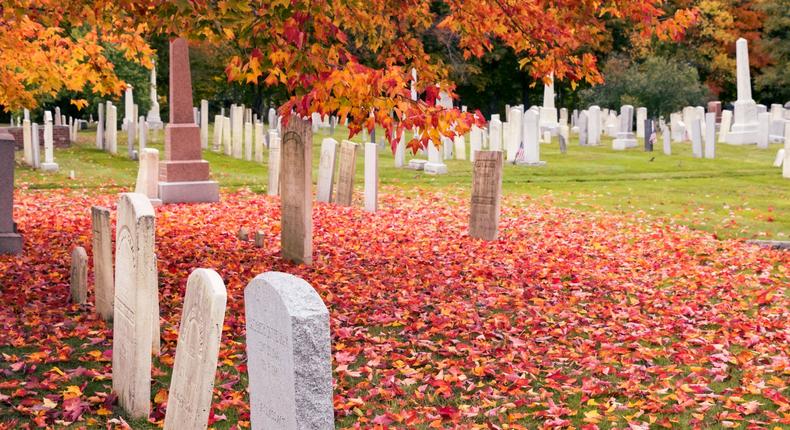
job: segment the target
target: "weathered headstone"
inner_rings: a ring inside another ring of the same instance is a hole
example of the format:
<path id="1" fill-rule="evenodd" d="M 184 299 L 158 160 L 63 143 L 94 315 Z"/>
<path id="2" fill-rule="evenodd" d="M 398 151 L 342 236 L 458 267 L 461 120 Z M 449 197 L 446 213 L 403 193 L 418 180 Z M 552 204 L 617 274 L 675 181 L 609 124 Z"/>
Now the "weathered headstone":
<path id="1" fill-rule="evenodd" d="M 394 155 L 394 163 L 396 168 L 400 168 L 404 167 L 405 163 L 406 149 L 406 142 L 405 131 L 402 131 L 400 137 L 398 143 L 397 143 Z"/>
<path id="2" fill-rule="evenodd" d="M 706 114 L 706 123 L 704 143 L 704 158 L 711 159 L 715 159 L 716 138 L 715 134 L 716 130 L 716 112 L 710 112 Z"/>
<path id="3" fill-rule="evenodd" d="M 535 109 L 528 109 L 523 115 L 523 122 L 519 122 L 523 125 L 524 130 L 521 134 L 523 137 L 523 155 L 516 159 L 517 164 L 529 166 L 544 166 L 546 162 L 540 160 L 539 125 L 539 116 Z"/>
<path id="4" fill-rule="evenodd" d="M 154 316 L 154 310 L 158 308 L 157 276 L 154 249 L 155 223 L 154 209 L 145 195 L 133 193 L 122 193 L 118 205 L 117 218 L 113 337 L 112 367 L 113 371 L 113 391 L 117 394 L 120 406 L 133 418 L 147 418 L 150 412 L 151 357 L 155 319 L 158 327 L 158 314 Z"/>
<path id="5" fill-rule="evenodd" d="M 644 138 L 647 136 L 645 128 L 645 122 L 647 119 L 647 109 L 643 107 L 636 108 L 636 138 Z"/>
<path id="6" fill-rule="evenodd" d="M 244 139 L 244 160 L 249 161 L 253 160 L 253 149 L 254 144 L 253 139 L 254 132 L 253 128 L 254 128 L 252 121 L 245 121 L 243 129 Z"/>
<path id="7" fill-rule="evenodd" d="M 328 310 L 315 290 L 305 281 L 292 275 L 278 272 L 268 272 L 254 278 L 247 286 L 244 293 L 246 323 L 251 427 L 255 429 L 266 429 L 299 430 L 303 429 L 322 430 L 334 429 L 334 415 L 332 395 L 331 343 Z"/>
<path id="8" fill-rule="evenodd" d="M 351 206 L 353 201 L 354 180 L 356 172 L 357 144 L 347 140 L 343 140 L 340 145 L 339 156 L 339 164 L 335 198 L 333 202 L 343 206 Z"/>
<path id="9" fill-rule="evenodd" d="M 36 169 L 40 169 L 41 165 L 40 154 L 41 150 L 40 133 L 40 129 L 38 123 L 32 123 L 32 147 L 31 149 L 32 153 L 33 167 Z"/>
<path id="10" fill-rule="evenodd" d="M 453 140 L 453 152 L 457 160 L 466 160 L 466 144 L 464 135 L 456 135 Z M 480 136 L 482 140 L 482 131 L 480 131 Z"/>
<path id="11" fill-rule="evenodd" d="M 281 244 L 283 258 L 298 263 L 303 263 L 308 265 L 312 264 L 312 237 L 313 233 L 312 222 L 312 136 L 310 123 L 294 115 L 289 121 L 282 137 L 281 146 L 281 164 L 289 168 L 280 170 L 281 204 Z"/>
<path id="12" fill-rule="evenodd" d="M 158 185 L 159 175 L 159 150 L 152 148 L 144 148 L 140 155 L 138 175 L 136 183 L 135 192 L 145 195 L 150 199 L 153 206 L 157 206 L 162 203 L 158 195 L 159 189 Z"/>
<path id="13" fill-rule="evenodd" d="M 106 322 L 112 320 L 113 316 L 114 287 L 113 274 L 113 258 L 110 219 L 110 210 L 104 207 L 95 206 L 91 207 L 92 226 L 92 243 L 95 305 L 96 311 Z"/>
<path id="14" fill-rule="evenodd" d="M 104 116 L 105 116 L 104 107 L 105 107 L 103 103 L 99 103 L 98 108 L 98 118 L 96 136 L 96 148 L 101 150 L 105 149 L 104 134 L 104 130 L 105 126 L 104 121 L 105 121 Z"/>
<path id="15" fill-rule="evenodd" d="M 223 151 L 225 155 L 230 156 L 232 155 L 232 122 L 230 117 L 225 117 L 225 115 L 222 119 L 222 135 Z M 231 106 L 231 111 L 233 108 Z"/>
<path id="16" fill-rule="evenodd" d="M 222 279 L 213 269 L 196 269 L 190 274 L 187 283 L 170 388 L 164 425 L 165 429 L 179 430 L 184 429 L 207 429 L 210 410 L 227 298 L 226 288 Z"/>
<path id="17" fill-rule="evenodd" d="M 499 119 L 499 115 L 493 115 L 489 123 L 489 149 L 492 151 L 502 151 L 502 130 L 503 126 L 501 120 Z"/>
<path id="18" fill-rule="evenodd" d="M 263 248 L 265 239 L 265 234 L 263 231 L 259 230 L 255 232 L 254 239 L 254 244 L 256 248 Z"/>
<path id="19" fill-rule="evenodd" d="M 429 140 L 428 143 L 428 162 L 424 164 L 423 171 L 427 174 L 439 175 L 440 174 L 447 174 L 447 167 L 445 163 L 443 163 L 442 157 L 442 153 L 433 141 Z"/>
<path id="20" fill-rule="evenodd" d="M 470 130 L 469 134 L 470 138 L 470 161 L 474 163 L 476 152 L 483 150 L 483 130 L 475 125 L 473 125 Z M 464 152 L 465 150 L 465 144 L 464 146 Z"/>
<path id="21" fill-rule="evenodd" d="M 316 198 L 318 201 L 327 203 L 331 201 L 335 176 L 337 144 L 337 140 L 330 138 L 324 138 L 322 141 L 320 158 L 319 162 Z"/>
<path id="22" fill-rule="evenodd" d="M 589 137 L 588 130 L 589 130 L 588 123 L 588 114 L 586 110 L 584 110 L 578 115 L 576 124 L 578 129 L 579 145 L 582 146 L 587 146 Z"/>
<path id="23" fill-rule="evenodd" d="M 232 156 L 237 159 L 241 159 L 243 156 L 243 130 L 244 126 L 243 115 L 244 107 L 233 105 L 230 110 L 231 128 L 231 138 Z"/>
<path id="24" fill-rule="evenodd" d="M 790 179 L 790 120 L 785 125 L 785 130 L 784 134 L 785 138 L 784 142 L 785 156 L 784 161 L 782 165 L 783 173 L 783 177 Z"/>
<path id="25" fill-rule="evenodd" d="M 268 170 L 268 181 L 267 194 L 271 196 L 278 195 L 280 194 L 280 178 L 281 142 L 279 134 L 276 130 L 269 130 L 269 139 L 270 145 L 269 149 Z"/>
<path id="26" fill-rule="evenodd" d="M 73 303 L 82 304 L 86 303 L 87 299 L 87 279 L 88 259 L 86 251 L 83 247 L 78 246 L 74 248 L 71 254 L 70 283 L 70 298 Z"/>
<path id="27" fill-rule="evenodd" d="M 694 158 L 703 158 L 703 152 L 701 132 L 701 121 L 697 118 L 693 118 L 690 125 L 691 129 L 692 154 Z"/>
<path id="28" fill-rule="evenodd" d="M 364 207 L 367 212 L 376 212 L 378 201 L 378 160 L 377 147 L 375 143 L 370 142 L 365 143 L 364 156 Z"/>
<path id="29" fill-rule="evenodd" d="M 773 167 L 782 167 L 784 162 L 785 156 L 785 152 L 786 152 L 784 148 L 780 148 L 777 152 L 773 163 Z"/>
<path id="30" fill-rule="evenodd" d="M 105 130 L 107 143 L 105 147 L 111 154 L 117 154 L 117 136 L 118 132 L 117 127 L 117 107 L 111 104 L 108 104 L 106 116 L 107 117 Z"/>
<path id="31" fill-rule="evenodd" d="M 644 147 L 646 152 L 653 152 L 656 136 L 654 130 L 654 124 L 653 120 L 649 119 L 644 119 L 642 128 L 643 132 L 644 142 Z"/>
<path id="32" fill-rule="evenodd" d="M 632 105 L 623 105 L 621 108 L 619 127 L 616 133 L 616 139 L 613 140 L 612 145 L 612 149 L 617 150 L 622 150 L 638 146 L 633 131 L 633 118 L 634 114 Z"/>
<path id="33" fill-rule="evenodd" d="M 22 124 L 23 151 L 25 165 L 26 164 L 29 166 L 33 166 L 32 134 L 32 128 L 31 123 L 29 119 L 23 119 Z"/>
<path id="34" fill-rule="evenodd" d="M 19 254 L 22 250 L 22 237 L 17 232 L 16 224 L 13 220 L 14 167 L 15 141 L 12 135 L 3 129 L 0 129 L 0 254 Z"/>
<path id="35" fill-rule="evenodd" d="M 219 188 L 217 182 L 209 180 L 209 163 L 202 159 L 199 127 L 195 124 L 192 112 L 192 88 L 188 46 L 186 40 L 179 38 L 170 42 L 170 120 L 165 129 L 165 149 L 164 162 L 160 163 L 159 196 L 163 203 L 192 202 L 214 202 L 219 200 Z"/>
<path id="36" fill-rule="evenodd" d="M 672 154 L 671 143 L 671 133 L 670 126 L 665 123 L 662 130 L 663 146 L 663 153 L 668 156 Z"/>
<path id="37" fill-rule="evenodd" d="M 600 145 L 601 141 L 601 122 L 602 120 L 600 107 L 596 106 L 591 106 L 588 111 L 588 145 L 593 146 Z"/>
<path id="38" fill-rule="evenodd" d="M 213 151 L 220 151 L 222 147 L 222 139 L 223 117 L 220 115 L 215 115 L 214 120 Z"/>
<path id="39" fill-rule="evenodd" d="M 737 84 L 737 100 L 734 104 L 734 119 L 731 130 L 727 133 L 726 138 L 727 143 L 736 144 L 744 144 L 757 143 L 757 130 L 758 126 L 757 117 L 757 107 L 755 102 L 752 97 L 749 63 L 748 42 L 743 38 L 739 38 L 736 42 L 736 64 L 737 68 L 736 72 Z"/>
<path id="40" fill-rule="evenodd" d="M 767 112 L 757 114 L 757 120 L 758 124 L 757 131 L 757 147 L 761 149 L 767 149 L 769 144 L 770 130 L 771 118 L 771 114 Z"/>
<path id="41" fill-rule="evenodd" d="M 470 236 L 487 240 L 493 240 L 497 238 L 500 210 L 500 198 L 501 194 L 503 159 L 501 151 L 478 151 L 475 157 L 473 182 L 470 215 Z"/>
<path id="42" fill-rule="evenodd" d="M 247 227 L 241 226 L 243 227 L 240 227 L 237 233 L 237 238 L 241 241 L 248 241 L 249 239 L 249 230 Z"/>

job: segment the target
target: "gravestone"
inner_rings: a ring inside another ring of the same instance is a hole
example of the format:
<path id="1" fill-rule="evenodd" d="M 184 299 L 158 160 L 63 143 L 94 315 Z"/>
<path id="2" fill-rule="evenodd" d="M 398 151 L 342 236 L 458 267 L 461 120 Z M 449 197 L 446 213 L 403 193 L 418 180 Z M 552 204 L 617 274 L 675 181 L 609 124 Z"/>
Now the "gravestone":
<path id="1" fill-rule="evenodd" d="M 40 169 L 41 165 L 40 154 L 41 149 L 40 134 L 43 130 L 40 130 L 38 123 L 33 123 L 32 126 L 32 149 L 31 147 L 32 155 L 33 167 L 36 169 Z"/>
<path id="2" fill-rule="evenodd" d="M 223 116 L 222 121 L 222 148 L 225 155 L 230 156 L 232 155 L 232 125 L 231 118 Z M 231 110 L 233 109 L 231 106 Z"/>
<path id="3" fill-rule="evenodd" d="M 91 208 L 92 228 L 92 243 L 94 282 L 95 307 L 97 312 L 104 321 L 111 321 L 113 317 L 114 286 L 113 275 L 113 260 L 110 219 L 110 210 L 104 207 L 94 206 Z"/>
<path id="4" fill-rule="evenodd" d="M 446 164 L 442 161 L 442 153 L 433 141 L 429 139 L 428 144 L 428 162 L 423 165 L 423 171 L 427 174 L 437 175 L 444 174 L 448 172 Z"/>
<path id="5" fill-rule="evenodd" d="M 222 279 L 213 269 L 196 269 L 190 274 L 187 283 L 169 393 L 164 428 L 174 430 L 207 428 L 212 397 L 227 298 L 226 288 Z"/>
<path id="6" fill-rule="evenodd" d="M 54 125 L 59 126 L 63 125 L 62 124 L 62 119 L 61 110 L 59 106 L 55 106 L 55 112 Z"/>
<path id="7" fill-rule="evenodd" d="M 785 152 L 786 152 L 784 148 L 780 148 L 777 152 L 775 159 L 773 163 L 773 167 L 782 167 L 784 162 L 785 156 Z"/>
<path id="8" fill-rule="evenodd" d="M 588 111 L 588 145 L 593 146 L 600 145 L 601 141 L 601 122 L 602 120 L 600 107 L 596 106 L 591 106 Z"/>
<path id="9" fill-rule="evenodd" d="M 589 137 L 588 114 L 586 110 L 584 110 L 578 115 L 576 124 L 578 128 L 579 144 L 581 146 L 587 146 L 589 142 Z"/>
<path id="10" fill-rule="evenodd" d="M 503 126 L 501 120 L 499 119 L 499 115 L 493 115 L 489 123 L 489 149 L 492 151 L 502 151 L 502 132 Z"/>
<path id="11" fill-rule="evenodd" d="M 263 123 L 260 121 L 254 122 L 254 161 L 258 163 L 263 163 L 264 159 L 264 148 L 265 144 L 264 127 Z"/>
<path id="12" fill-rule="evenodd" d="M 728 132 L 726 138 L 726 142 L 732 144 L 750 144 L 757 143 L 757 130 L 758 126 L 757 115 L 757 106 L 755 102 L 752 98 L 752 92 L 749 65 L 749 61 L 748 42 L 743 38 L 739 38 L 736 42 L 736 70 L 737 92 L 737 100 L 734 104 L 734 120 L 731 128 Z"/>
<path id="13" fill-rule="evenodd" d="M 249 230 L 247 227 L 241 226 L 243 227 L 240 227 L 237 233 L 237 238 L 241 241 L 248 241 L 249 239 Z"/>
<path id="14" fill-rule="evenodd" d="M 558 128 L 559 130 L 558 136 L 560 151 L 563 155 L 567 153 L 567 143 L 569 139 L 569 127 L 565 124 L 561 122 Z"/>
<path id="15" fill-rule="evenodd" d="M 159 198 L 158 194 L 159 190 L 158 184 L 159 174 L 159 150 L 152 148 L 144 148 L 140 154 L 139 167 L 135 190 L 135 193 L 146 195 L 150 199 L 152 206 L 157 206 L 163 204 Z"/>
<path id="16" fill-rule="evenodd" d="M 785 130 L 784 134 L 785 138 L 784 142 L 785 156 L 784 161 L 782 164 L 783 173 L 783 177 L 790 179 L 790 121 L 785 124 Z"/>
<path id="17" fill-rule="evenodd" d="M 232 156 L 237 159 L 241 159 L 243 156 L 243 128 L 244 124 L 243 117 L 244 107 L 233 105 L 230 110 L 231 126 Z"/>
<path id="18" fill-rule="evenodd" d="M 279 182 L 280 174 L 280 142 L 279 133 L 275 130 L 269 130 L 269 145 L 268 176 L 268 183 L 267 194 L 271 196 L 275 195 L 279 195 L 280 191 L 280 180 Z"/>
<path id="19" fill-rule="evenodd" d="M 701 121 L 697 118 L 693 118 L 691 121 L 691 134 L 692 150 L 692 154 L 694 158 L 703 158 L 703 151 L 701 137 Z"/>
<path id="20" fill-rule="evenodd" d="M 245 121 L 244 126 L 244 160 L 249 161 L 253 161 L 253 148 L 254 144 L 253 139 L 253 123 L 250 121 Z"/>
<path id="21" fill-rule="evenodd" d="M 281 145 L 281 163 L 288 168 L 280 170 L 281 204 L 281 243 L 283 259 L 308 265 L 312 264 L 312 237 L 313 233 L 312 218 L 312 136 L 310 123 L 294 115 L 290 119 L 284 130 Z"/>
<path id="22" fill-rule="evenodd" d="M 163 203 L 196 202 L 215 202 L 219 200 L 219 188 L 217 182 L 209 180 L 209 163 L 202 158 L 199 126 L 195 125 L 192 110 L 192 88 L 188 46 L 186 40 L 179 38 L 170 42 L 170 121 L 165 128 L 165 147 L 164 162 L 160 163 L 159 197 Z"/>
<path id="23" fill-rule="evenodd" d="M 668 156 L 672 154 L 671 143 L 671 134 L 670 125 L 664 124 L 662 129 L 663 147 L 663 153 Z"/>
<path id="24" fill-rule="evenodd" d="M 267 272 L 254 278 L 244 290 L 250 405 L 250 419 L 252 429 L 323 430 L 335 429 L 332 388 L 331 345 L 328 310 L 315 290 L 304 280 L 289 274 L 277 272 Z"/>
<path id="25" fill-rule="evenodd" d="M 13 220 L 13 206 L 15 155 L 15 139 L 4 129 L 0 129 L 0 254 L 17 254 L 22 252 L 22 239 L 20 234 L 18 234 L 16 224 Z"/>
<path id="26" fill-rule="evenodd" d="M 454 151 L 453 151 L 457 160 L 466 160 L 466 146 L 465 139 L 464 135 L 456 135 L 453 140 Z M 482 131 L 479 131 L 479 136 L 482 140 Z"/>
<path id="27" fill-rule="evenodd" d="M 715 134 L 716 128 L 715 126 L 716 122 L 716 112 L 710 112 L 706 114 L 706 123 L 704 145 L 704 158 L 711 159 L 715 159 L 716 138 Z"/>
<path id="28" fill-rule="evenodd" d="M 756 138 L 757 147 L 761 149 L 767 149 L 769 144 L 771 116 L 769 112 L 758 113 L 757 118 L 758 125 L 757 130 L 757 140 Z"/>
<path id="29" fill-rule="evenodd" d="M 31 123 L 29 119 L 23 119 L 22 124 L 23 147 L 23 151 L 24 161 L 28 166 L 33 166 L 32 134 L 32 128 Z"/>
<path id="30" fill-rule="evenodd" d="M 644 119 L 643 123 L 644 147 L 646 152 L 652 152 L 656 141 L 656 137 L 655 133 L 653 120 L 648 119 Z"/>
<path id="31" fill-rule="evenodd" d="M 333 189 L 336 163 L 337 141 L 332 138 L 324 138 L 322 141 L 318 172 L 316 199 L 317 201 L 329 203 L 331 201 Z"/>
<path id="32" fill-rule="evenodd" d="M 501 151 L 478 151 L 475 157 L 469 226 L 470 236 L 486 240 L 495 240 L 497 236 L 500 211 L 500 202 L 502 179 L 503 156 Z"/>
<path id="33" fill-rule="evenodd" d="M 209 110 L 208 101 L 202 98 L 200 106 L 200 133 L 201 149 L 208 149 L 208 140 Z"/>
<path id="34" fill-rule="evenodd" d="M 213 149 L 215 152 L 220 151 L 223 146 L 222 141 L 223 124 L 224 120 L 222 115 L 215 115 L 214 120 Z"/>
<path id="35" fill-rule="evenodd" d="M 70 283 L 70 298 L 72 303 L 83 304 L 87 302 L 87 279 L 88 259 L 87 254 L 84 248 L 79 246 L 74 248 L 71 254 Z"/>
<path id="36" fill-rule="evenodd" d="M 483 150 L 483 130 L 475 125 L 474 124 L 471 128 L 469 133 L 470 137 L 470 161 L 473 162 L 475 161 L 475 155 L 477 151 Z"/>
<path id="37" fill-rule="evenodd" d="M 533 166 L 544 166 L 546 162 L 540 160 L 539 115 L 535 109 L 528 109 L 523 115 L 523 120 L 522 124 L 524 129 L 521 135 L 523 136 L 523 155 L 518 159 L 516 159 L 516 163 L 520 165 Z"/>
<path id="38" fill-rule="evenodd" d="M 719 101 L 711 101 L 707 103 L 707 112 L 710 113 L 714 113 L 715 115 L 715 121 L 718 122 L 721 120 L 722 110 L 722 103 Z"/>
<path id="39" fill-rule="evenodd" d="M 636 108 L 636 138 L 644 138 L 647 136 L 646 131 L 644 128 L 647 117 L 647 109 L 643 107 Z"/>
<path id="40" fill-rule="evenodd" d="M 617 150 L 624 150 L 628 148 L 632 148 L 638 146 L 633 131 L 633 118 L 634 114 L 632 105 L 622 105 L 621 110 L 619 128 L 616 134 L 616 138 L 613 140 L 612 149 Z"/>
<path id="41" fill-rule="evenodd" d="M 351 206 L 353 201 L 354 177 L 355 179 L 357 150 L 358 146 L 356 143 L 347 140 L 343 140 L 340 145 L 339 156 L 339 162 L 338 175 L 336 189 L 336 194 L 334 202 L 342 206 Z"/>
<path id="42" fill-rule="evenodd" d="M 115 283 L 114 297 L 112 375 L 113 390 L 118 396 L 119 405 L 132 418 L 147 418 L 150 412 L 151 356 L 154 330 L 158 328 L 158 305 L 157 276 L 154 250 L 155 222 L 154 210 L 146 196 L 135 193 L 122 193 L 117 208 Z"/>
<path id="43" fill-rule="evenodd" d="M 58 164 L 54 162 L 54 153 L 53 130 L 53 126 L 50 112 L 46 111 L 44 115 L 44 148 L 45 157 L 44 161 L 41 165 L 41 171 L 53 172 L 58 170 L 59 168 Z"/>
<path id="44" fill-rule="evenodd" d="M 364 207 L 367 212 L 376 212 L 378 200 L 378 163 L 377 144 L 369 142 L 364 145 Z"/>
<path id="45" fill-rule="evenodd" d="M 263 231 L 259 230 L 255 232 L 254 239 L 254 244 L 256 248 L 263 248 L 263 247 L 265 243 L 265 234 Z"/>
<path id="46" fill-rule="evenodd" d="M 148 126 L 144 116 L 140 116 L 138 119 L 137 129 L 138 131 L 138 154 L 142 153 L 145 148 L 146 150 L 147 144 Z"/>
<path id="47" fill-rule="evenodd" d="M 395 150 L 394 157 L 394 163 L 396 168 L 403 168 L 405 164 L 406 146 L 406 142 L 405 131 L 402 131 Z"/>
<path id="48" fill-rule="evenodd" d="M 732 121 L 732 110 L 724 110 L 721 115 L 721 120 L 719 130 L 719 136 L 718 143 L 727 143 L 727 136 L 730 130 Z"/>
<path id="49" fill-rule="evenodd" d="M 108 143 L 106 149 L 112 154 L 117 154 L 117 137 L 118 133 L 117 126 L 117 107 L 111 104 L 107 108 L 107 123 L 105 129 L 106 136 Z"/>
<path id="50" fill-rule="evenodd" d="M 104 125 L 105 118 L 105 114 L 104 109 L 105 105 L 103 103 L 99 103 L 97 107 L 98 107 L 98 118 L 96 136 L 96 148 L 100 150 L 105 150 L 104 132 L 105 124 Z"/>

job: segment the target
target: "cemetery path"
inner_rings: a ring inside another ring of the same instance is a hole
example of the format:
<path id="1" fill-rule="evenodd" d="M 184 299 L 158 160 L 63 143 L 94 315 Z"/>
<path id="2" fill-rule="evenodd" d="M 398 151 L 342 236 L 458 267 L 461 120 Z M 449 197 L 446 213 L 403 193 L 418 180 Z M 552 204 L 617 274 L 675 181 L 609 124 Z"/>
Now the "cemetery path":
<path id="1" fill-rule="evenodd" d="M 485 243 L 467 235 L 468 202 L 458 193 L 419 191 L 407 194 L 390 191 L 381 196 L 379 213 L 318 203 L 314 208 L 314 264 L 310 267 L 289 264 L 279 257 L 279 198 L 242 191 L 223 194 L 219 204 L 172 205 L 156 208 L 156 219 L 162 349 L 154 364 L 151 421 L 130 421 L 134 428 L 154 427 L 163 420 L 187 275 L 196 267 L 216 268 L 228 287 L 228 302 L 210 422 L 216 429 L 249 427 L 245 346 L 243 288 L 258 273 L 275 270 L 301 276 L 317 290 L 330 311 L 333 355 L 334 401 L 337 427 L 488 428 L 489 424 L 514 428 L 556 427 L 645 429 L 656 427 L 790 427 L 790 252 L 762 249 L 738 240 L 721 240 L 666 220 L 646 219 L 639 213 L 582 212 L 554 207 L 549 199 L 505 196 L 498 240 Z M 74 246 L 84 246 L 91 256 L 90 205 L 115 206 L 117 195 L 90 196 L 66 190 L 44 193 L 19 189 L 15 198 L 15 217 L 25 241 L 22 256 L 0 256 L 0 375 L 0 428 L 120 425 L 124 419 L 111 394 L 112 327 L 94 314 L 92 286 L 86 306 L 68 304 L 70 253 Z M 263 233 L 263 248 L 236 238 L 239 227 Z"/>

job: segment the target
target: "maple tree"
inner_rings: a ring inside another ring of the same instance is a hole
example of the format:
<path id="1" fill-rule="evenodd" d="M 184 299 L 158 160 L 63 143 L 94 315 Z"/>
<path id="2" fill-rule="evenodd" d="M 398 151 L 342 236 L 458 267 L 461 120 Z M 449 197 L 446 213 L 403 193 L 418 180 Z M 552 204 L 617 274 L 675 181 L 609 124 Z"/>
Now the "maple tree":
<path id="1" fill-rule="evenodd" d="M 226 193 L 219 203 L 157 207 L 157 244 L 162 352 L 153 364 L 152 411 L 149 420 L 131 423 L 133 428 L 149 428 L 164 420 L 169 375 L 172 369 L 187 277 L 197 267 L 215 268 L 227 285 L 228 297 L 209 426 L 216 428 L 249 428 L 243 288 L 255 275 L 275 269 L 302 277 L 316 289 L 330 310 L 335 412 L 339 428 L 586 428 L 779 428 L 790 425 L 790 394 L 788 390 L 790 302 L 790 252 L 756 248 L 739 240 L 718 240 L 711 234 L 647 217 L 641 212 L 606 214 L 557 208 L 550 200 L 508 193 L 504 198 L 499 240 L 487 242 L 468 237 L 468 195 L 446 191 L 402 193 L 402 189 L 384 187 L 379 212 L 371 214 L 358 207 L 315 205 L 315 260 L 312 266 L 290 264 L 279 256 L 280 200 L 246 191 Z M 95 426 L 121 428 L 123 415 L 111 392 L 112 327 L 94 314 L 92 291 L 86 306 L 68 303 L 70 250 L 81 245 L 91 253 L 90 205 L 115 208 L 117 193 L 95 195 L 79 190 L 20 190 L 15 195 L 15 218 L 25 239 L 25 254 L 0 257 L 0 376 L 0 428 Z M 263 249 L 236 237 L 241 226 L 264 233 Z"/>
<path id="2" fill-rule="evenodd" d="M 113 65 L 105 55 L 104 43 L 111 44 L 124 53 L 126 58 L 140 63 L 150 68 L 152 51 L 144 39 L 145 24 L 136 22 L 123 12 L 126 2 L 100 0 L 88 2 L 65 0 L 4 0 L 0 9 L 0 106 L 7 110 L 36 107 L 39 97 L 53 96 L 63 89 L 78 92 L 88 89 L 99 94 L 120 94 L 126 84 L 115 75 Z M 79 108 L 85 107 L 87 100 L 75 99 L 71 101 Z"/>
<path id="3" fill-rule="evenodd" d="M 680 9 L 666 17 L 661 0 L 627 0 L 615 2 L 527 1 L 485 0 L 474 2 L 445 0 L 441 15 L 434 2 L 426 0 L 335 2 L 329 0 L 181 2 L 159 0 L 107 2 L 45 1 L 25 15 L 32 2 L 16 0 L 2 10 L 6 29 L 0 43 L 10 44 L 21 32 L 25 21 L 52 33 L 50 44 L 22 47 L 32 54 L 52 46 L 83 47 L 84 55 L 58 56 L 41 60 L 50 72 L 38 78 L 30 76 L 33 64 L 20 68 L 0 104 L 15 105 L 31 102 L 36 92 L 24 90 L 26 82 L 47 81 L 51 83 L 35 91 L 50 92 L 63 86 L 78 87 L 87 83 L 118 92 L 120 83 L 112 78 L 110 68 L 102 67 L 98 39 L 107 38 L 129 46 L 131 54 L 146 53 L 139 36 L 150 31 L 213 41 L 232 41 L 238 50 L 225 69 L 229 79 L 271 85 L 284 85 L 292 98 L 280 109 L 287 117 L 292 110 L 301 115 L 335 113 L 350 120 L 351 134 L 380 124 L 393 145 L 401 131 L 418 126 L 423 132 L 421 139 L 410 142 L 411 148 L 426 147 L 428 139 L 438 142 L 442 134 L 464 133 L 474 124 L 483 124 L 482 115 L 441 108 L 435 103 L 441 89 L 452 95 L 453 88 L 441 59 L 427 54 L 420 36 L 433 25 L 456 33 L 465 58 L 479 57 L 492 48 L 494 41 L 506 44 L 520 59 L 520 65 L 540 80 L 552 73 L 559 80 L 602 82 L 594 56 L 582 49 L 604 40 L 605 18 L 612 16 L 634 23 L 634 32 L 676 40 L 694 17 L 694 10 Z M 422 97 L 416 102 L 410 96 L 411 69 L 417 70 L 417 89 Z M 75 37 L 63 28 L 83 25 L 84 35 Z"/>

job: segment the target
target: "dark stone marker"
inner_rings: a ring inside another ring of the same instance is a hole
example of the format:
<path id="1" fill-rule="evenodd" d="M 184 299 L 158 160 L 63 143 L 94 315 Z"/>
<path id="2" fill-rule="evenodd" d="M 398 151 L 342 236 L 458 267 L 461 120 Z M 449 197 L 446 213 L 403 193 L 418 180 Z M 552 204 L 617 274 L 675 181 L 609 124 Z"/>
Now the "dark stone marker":
<path id="1" fill-rule="evenodd" d="M 469 229 L 470 236 L 486 240 L 495 240 L 497 236 L 500 211 L 503 160 L 501 151 L 477 151 L 475 155 L 473 184 L 472 191 Z"/>
<path id="2" fill-rule="evenodd" d="M 280 177 L 281 199 L 281 244 L 283 258 L 294 262 L 308 265 L 312 264 L 312 177 L 312 134 L 310 122 L 293 115 L 284 129 L 281 145 L 281 164 Z"/>
<path id="3" fill-rule="evenodd" d="M 656 138 L 655 131 L 653 125 L 653 120 L 646 118 L 644 126 L 644 147 L 646 152 L 652 152 L 653 148 Z"/>
<path id="4" fill-rule="evenodd" d="M 559 133 L 558 136 L 560 150 L 562 154 L 566 154 L 567 152 L 567 143 L 565 137 L 562 133 Z"/>
<path id="5" fill-rule="evenodd" d="M 13 220 L 14 165 L 15 142 L 13 137 L 4 130 L 0 130 L 0 254 L 17 254 L 22 252 L 22 238 L 17 232 L 16 225 Z"/>

